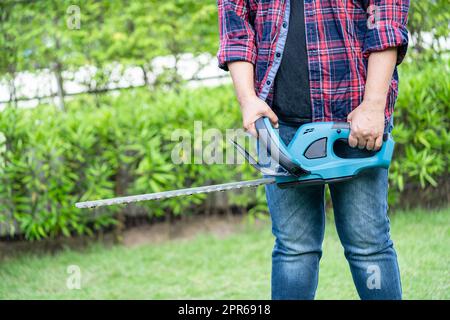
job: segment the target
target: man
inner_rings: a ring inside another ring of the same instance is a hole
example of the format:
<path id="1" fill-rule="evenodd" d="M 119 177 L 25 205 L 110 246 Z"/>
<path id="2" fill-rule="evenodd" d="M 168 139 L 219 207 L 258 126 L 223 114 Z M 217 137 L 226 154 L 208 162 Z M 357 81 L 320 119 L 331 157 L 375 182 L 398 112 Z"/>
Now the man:
<path id="1" fill-rule="evenodd" d="M 383 132 L 391 132 L 393 107 L 397 96 L 398 78 L 396 67 L 404 58 L 408 43 L 408 35 L 406 27 L 409 0 L 218 0 L 220 38 L 219 67 L 230 71 L 242 113 L 244 129 L 256 136 L 254 121 L 263 116 L 268 117 L 274 126 L 279 129 L 281 138 L 288 144 L 300 125 L 307 122 L 328 121 L 349 121 L 351 128 L 349 144 L 352 148 L 344 148 L 343 152 L 349 157 L 356 156 L 364 149 L 375 151 L 381 147 Z M 387 205 L 388 173 L 386 169 L 377 168 L 365 171 L 350 181 L 336 183 L 329 186 L 333 204 L 336 226 L 360 299 L 401 299 L 402 293 L 397 257 L 390 238 Z M 272 185 L 265 187 L 275 242 L 272 257 L 272 299 L 314 299 L 318 282 L 318 270 L 325 224 L 324 199 L 324 186 L 301 186 L 284 189 Z"/>

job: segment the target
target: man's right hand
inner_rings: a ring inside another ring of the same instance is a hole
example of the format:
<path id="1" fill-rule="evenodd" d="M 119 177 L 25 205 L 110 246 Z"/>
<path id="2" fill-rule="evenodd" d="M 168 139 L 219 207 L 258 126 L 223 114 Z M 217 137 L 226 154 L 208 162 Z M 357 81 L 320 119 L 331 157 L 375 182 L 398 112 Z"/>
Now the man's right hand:
<path id="1" fill-rule="evenodd" d="M 257 137 L 257 133 L 255 125 L 255 121 L 262 117 L 268 117 L 274 127 L 278 129 L 278 118 L 265 101 L 264 101 L 255 95 L 248 98 L 244 98 L 240 99 L 241 110 L 242 114 L 243 122 L 243 126 L 246 131 L 256 137 Z"/>

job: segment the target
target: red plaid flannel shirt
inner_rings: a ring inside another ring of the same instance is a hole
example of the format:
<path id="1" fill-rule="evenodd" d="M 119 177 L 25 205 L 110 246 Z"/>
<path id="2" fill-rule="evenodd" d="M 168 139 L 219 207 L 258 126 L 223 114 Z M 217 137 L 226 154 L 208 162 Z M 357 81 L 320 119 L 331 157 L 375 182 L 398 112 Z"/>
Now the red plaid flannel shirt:
<path id="1" fill-rule="evenodd" d="M 404 59 L 408 43 L 408 32 L 406 28 L 409 0 L 304 0 L 305 27 L 313 121 L 345 121 L 348 114 L 361 103 L 364 92 L 367 71 L 368 57 L 371 52 L 384 50 L 390 47 L 398 47 L 398 64 Z M 227 62 L 238 61 L 249 61 L 255 66 L 255 77 L 254 81 L 256 93 L 271 105 L 273 94 L 273 82 L 281 60 L 288 29 L 290 2 L 300 0 L 218 0 L 220 39 L 220 47 L 218 53 L 219 67 L 227 71 Z M 398 91 L 398 76 L 396 68 L 391 81 L 386 103 L 386 121 L 390 121 Z"/>

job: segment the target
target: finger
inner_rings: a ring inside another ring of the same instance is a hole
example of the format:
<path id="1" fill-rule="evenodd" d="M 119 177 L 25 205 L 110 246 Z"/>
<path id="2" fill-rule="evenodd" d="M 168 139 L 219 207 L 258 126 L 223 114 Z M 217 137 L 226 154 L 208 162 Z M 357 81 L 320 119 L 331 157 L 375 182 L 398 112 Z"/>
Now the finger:
<path id="1" fill-rule="evenodd" d="M 255 125 L 256 124 L 252 123 L 248 125 L 245 129 L 245 130 L 253 136 L 256 137 L 258 136 Z"/>
<path id="2" fill-rule="evenodd" d="M 366 147 L 367 141 L 365 138 L 359 137 L 358 138 L 358 148 L 360 149 L 364 149 Z"/>
<path id="3" fill-rule="evenodd" d="M 274 112 L 269 108 L 268 107 L 264 114 L 264 116 L 267 116 L 272 124 L 275 128 L 278 128 L 278 118 Z"/>
<path id="4" fill-rule="evenodd" d="M 370 151 L 374 149 L 375 143 L 375 138 L 369 138 L 367 141 L 366 145 L 366 149 Z"/>
<path id="5" fill-rule="evenodd" d="M 361 136 L 365 138 L 365 140 L 369 140 L 372 136 L 372 133 L 368 130 L 363 130 L 360 134 Z"/>
<path id="6" fill-rule="evenodd" d="M 348 114 L 347 117 L 347 122 L 351 122 L 353 116 L 353 112 L 352 112 Z"/>
<path id="7" fill-rule="evenodd" d="M 358 145 L 358 141 L 354 135 L 350 133 L 348 140 L 348 142 L 349 146 L 353 148 L 357 146 Z"/>
<path id="8" fill-rule="evenodd" d="M 383 139 L 382 135 L 376 138 L 375 143 L 374 150 L 377 151 L 381 149 L 383 141 Z"/>

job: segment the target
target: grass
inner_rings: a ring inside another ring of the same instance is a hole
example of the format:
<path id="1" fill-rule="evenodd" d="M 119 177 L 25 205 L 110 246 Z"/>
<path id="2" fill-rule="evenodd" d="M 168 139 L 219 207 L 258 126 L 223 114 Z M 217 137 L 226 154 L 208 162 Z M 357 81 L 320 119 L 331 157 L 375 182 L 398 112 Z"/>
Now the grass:
<path id="1" fill-rule="evenodd" d="M 0 262 L 0 298 L 7 299 L 179 299 L 270 299 L 270 256 L 273 243 L 269 224 L 261 226 L 247 226 L 241 231 L 221 239 L 209 234 L 202 234 L 191 240 L 178 240 L 156 245 L 146 245 L 130 248 L 119 246 L 108 248 L 98 244 L 82 251 L 67 250 L 54 255 L 25 255 Z M 450 228 L 450 209 L 437 212 L 416 211 L 396 214 L 391 217 L 392 228 L 391 233 L 398 253 L 405 299 L 450 299 Z M 317 299 L 358 299 L 349 270 L 331 218 L 327 225 Z M 66 288 L 67 270 L 68 265 L 79 265 L 82 273 L 81 290 L 70 290 Z"/>

